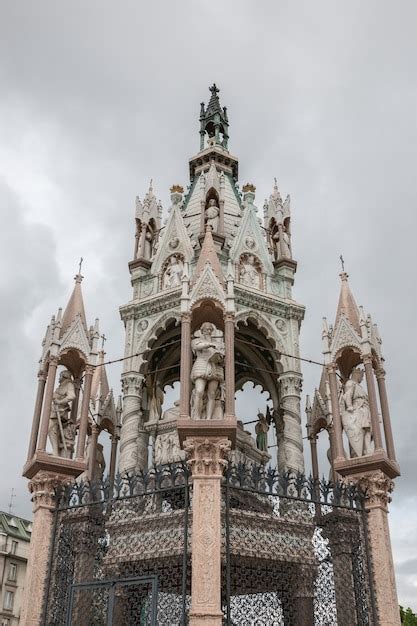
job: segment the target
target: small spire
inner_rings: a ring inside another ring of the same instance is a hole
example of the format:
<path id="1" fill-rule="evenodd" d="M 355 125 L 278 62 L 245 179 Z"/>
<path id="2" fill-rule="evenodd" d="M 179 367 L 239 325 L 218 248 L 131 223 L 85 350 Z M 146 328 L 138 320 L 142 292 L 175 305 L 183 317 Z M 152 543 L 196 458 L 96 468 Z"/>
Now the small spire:
<path id="1" fill-rule="evenodd" d="M 341 281 L 341 286 L 335 322 L 334 326 L 336 327 L 343 313 L 357 333 L 361 336 L 360 323 L 360 311 L 352 293 L 348 281 L 349 276 L 344 270 L 339 274 Z"/>
<path id="2" fill-rule="evenodd" d="M 79 272 L 74 278 L 75 282 L 74 288 L 64 312 L 62 318 L 61 337 L 71 325 L 75 319 L 77 315 L 80 315 L 85 330 L 87 331 L 87 324 L 83 299 L 81 287 L 81 284 L 83 277 Z M 81 269 L 82 260 L 81 258 L 79 269 Z"/>
<path id="3" fill-rule="evenodd" d="M 199 258 L 195 270 L 193 278 L 193 284 L 197 281 L 207 262 L 210 264 L 215 274 L 222 285 L 224 284 L 224 279 L 219 259 L 215 247 L 212 235 L 212 230 L 210 225 L 207 225 L 203 242 Z"/>
<path id="4" fill-rule="evenodd" d="M 100 391 L 100 398 L 104 401 L 108 395 L 110 391 L 106 370 L 104 363 L 105 354 L 104 350 L 100 350 L 99 352 L 97 365 L 94 370 L 92 382 L 91 387 L 91 392 L 90 397 L 95 400 L 97 399 L 97 395 Z"/>

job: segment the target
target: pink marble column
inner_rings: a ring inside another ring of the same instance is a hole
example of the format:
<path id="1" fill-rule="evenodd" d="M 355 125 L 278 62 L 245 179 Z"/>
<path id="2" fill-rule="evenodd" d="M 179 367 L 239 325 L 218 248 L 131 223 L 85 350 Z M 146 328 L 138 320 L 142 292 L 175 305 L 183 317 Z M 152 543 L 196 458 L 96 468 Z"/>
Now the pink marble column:
<path id="1" fill-rule="evenodd" d="M 329 441 L 330 446 L 331 466 L 331 470 L 332 480 L 334 484 L 337 482 L 337 474 L 334 468 L 335 449 L 334 432 L 333 427 L 329 425 L 328 429 Z"/>
<path id="2" fill-rule="evenodd" d="M 376 369 L 376 375 L 379 392 L 380 402 L 383 421 L 384 430 L 387 452 L 389 459 L 393 461 L 396 461 L 395 449 L 392 431 L 390 414 L 385 381 L 385 372 L 383 368 Z"/>
<path id="3" fill-rule="evenodd" d="M 44 599 L 47 582 L 50 553 L 54 522 L 54 488 L 68 481 L 67 477 L 47 472 L 40 472 L 29 482 L 29 489 L 32 493 L 33 509 L 33 523 L 26 575 L 20 624 L 27 626 L 39 626 L 44 623 L 43 618 Z"/>
<path id="4" fill-rule="evenodd" d="M 82 401 L 80 423 L 78 437 L 76 456 L 77 459 L 83 459 L 85 454 L 85 444 L 87 432 L 89 407 L 91 391 L 91 387 L 94 369 L 92 365 L 87 365 L 85 369 L 84 388 Z"/>
<path id="5" fill-rule="evenodd" d="M 393 481 L 380 470 L 364 474 L 358 478 L 359 485 L 367 494 L 365 505 L 367 512 L 367 525 L 372 563 L 374 587 L 379 623 L 384 626 L 400 626 L 400 617 L 390 536 L 388 521 L 388 505 L 394 485 Z"/>
<path id="6" fill-rule="evenodd" d="M 109 471 L 109 478 L 110 488 L 111 490 L 114 483 L 116 465 L 117 451 L 118 441 L 119 439 L 117 435 L 111 435 L 111 451 Z"/>
<path id="7" fill-rule="evenodd" d="M 319 479 L 318 459 L 317 454 L 317 435 L 313 435 L 309 438 L 310 442 L 311 455 L 312 469 L 312 474 L 313 480 L 318 481 Z"/>
<path id="8" fill-rule="evenodd" d="M 332 460 L 337 461 L 345 461 L 345 456 L 343 447 L 342 432 L 342 425 L 339 404 L 338 390 L 337 386 L 336 369 L 334 365 L 328 365 L 327 369 L 329 381 L 331 401 L 333 420 L 334 442 L 335 443 L 334 450 L 335 458 Z"/>
<path id="9" fill-rule="evenodd" d="M 190 417 L 190 389 L 191 383 L 190 379 L 191 371 L 191 316 L 188 312 L 182 315 L 181 324 L 181 350 L 180 373 L 180 417 L 183 419 Z"/>
<path id="10" fill-rule="evenodd" d="M 55 357 L 50 357 L 44 398 L 38 446 L 38 449 L 44 451 L 46 450 L 47 439 L 49 426 L 49 422 L 52 409 L 52 404 L 55 381 L 58 362 Z"/>
<path id="11" fill-rule="evenodd" d="M 366 378 L 370 412 L 373 438 L 375 447 L 375 452 L 382 450 L 382 441 L 379 420 L 377 400 L 374 381 L 374 376 L 371 356 L 367 354 L 363 359 L 365 370 L 365 374 Z"/>
<path id="12" fill-rule="evenodd" d="M 221 481 L 224 469 L 227 465 L 231 443 L 228 439 L 218 438 L 191 437 L 186 439 L 183 446 L 188 458 L 188 463 L 191 468 L 193 488 L 192 509 L 192 568 L 190 626 L 221 626 L 223 617 L 221 606 Z"/>
<path id="13" fill-rule="evenodd" d="M 95 479 L 95 470 L 96 462 L 95 464 L 97 453 L 97 445 L 99 433 L 99 429 L 97 425 L 93 423 L 92 428 L 91 443 L 89 448 L 88 471 L 88 480 L 93 483 Z"/>
<path id="14" fill-rule="evenodd" d="M 71 421 L 75 424 L 77 420 L 78 412 L 79 398 L 81 385 L 81 381 L 80 377 L 78 377 L 74 379 L 75 394 L 75 398 L 73 402 L 72 401 L 71 414 Z"/>
<path id="15" fill-rule="evenodd" d="M 29 447 L 27 460 L 30 461 L 35 453 L 40 423 L 43 399 L 46 381 L 46 376 L 43 371 L 38 373 L 38 386 L 33 417 L 32 427 Z"/>
<path id="16" fill-rule="evenodd" d="M 234 418 L 235 414 L 235 369 L 234 346 L 234 334 L 235 328 L 234 319 L 234 315 L 230 313 L 226 313 L 225 318 L 225 418 Z"/>

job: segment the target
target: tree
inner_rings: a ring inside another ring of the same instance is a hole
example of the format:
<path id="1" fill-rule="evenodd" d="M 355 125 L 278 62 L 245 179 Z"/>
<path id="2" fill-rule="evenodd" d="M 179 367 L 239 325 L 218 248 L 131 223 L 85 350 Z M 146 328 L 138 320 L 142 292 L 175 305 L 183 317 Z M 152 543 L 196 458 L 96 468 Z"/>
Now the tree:
<path id="1" fill-rule="evenodd" d="M 400 614 L 401 624 L 404 626 L 417 626 L 417 615 L 413 612 L 411 608 L 404 609 L 401 605 L 400 607 Z"/>

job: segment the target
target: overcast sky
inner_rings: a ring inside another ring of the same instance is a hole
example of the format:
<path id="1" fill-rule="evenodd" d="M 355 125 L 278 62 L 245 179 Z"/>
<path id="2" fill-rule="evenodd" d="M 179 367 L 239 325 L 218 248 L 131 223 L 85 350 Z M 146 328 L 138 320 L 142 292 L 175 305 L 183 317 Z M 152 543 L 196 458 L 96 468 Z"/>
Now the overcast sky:
<path id="1" fill-rule="evenodd" d="M 17 515 L 30 516 L 31 506 L 21 470 L 25 459 L 35 397 L 37 364 L 45 327 L 52 313 L 67 303 L 80 255 L 85 258 L 83 290 L 89 323 L 97 316 L 108 339 L 106 346 L 109 359 L 123 353 L 123 330 L 117 307 L 132 297 L 127 266 L 134 247 L 134 196 L 144 196 L 151 178 L 166 211 L 169 205 L 169 186 L 188 182 L 188 158 L 198 151 L 199 102 L 209 100 L 208 86 L 214 81 L 221 87 L 221 103 L 228 106 L 231 151 L 240 158 L 240 183 L 251 182 L 257 187 L 256 204 L 261 208 L 277 177 L 282 195 L 292 194 L 294 255 L 299 262 L 294 296 L 307 307 L 300 346 L 304 357 L 321 360 L 321 316 L 334 317 L 339 289 L 339 255 L 343 253 L 355 296 L 376 321 L 382 334 L 394 434 L 402 472 L 393 495 L 390 518 L 400 602 L 417 608 L 417 529 L 415 393 L 416 217 L 417 109 L 416 36 L 417 7 L 414 2 L 363 1 L 214 1 L 144 2 L 124 1 L 18 2 L 3 0 L 0 9 L 0 252 L 2 260 L 0 326 L 1 370 L 0 509 L 7 510 L 12 486 L 16 491 L 13 509 Z M 304 366 L 304 392 L 312 392 L 321 375 L 317 366 Z M 120 369 L 115 365 L 108 374 L 118 394 Z"/>

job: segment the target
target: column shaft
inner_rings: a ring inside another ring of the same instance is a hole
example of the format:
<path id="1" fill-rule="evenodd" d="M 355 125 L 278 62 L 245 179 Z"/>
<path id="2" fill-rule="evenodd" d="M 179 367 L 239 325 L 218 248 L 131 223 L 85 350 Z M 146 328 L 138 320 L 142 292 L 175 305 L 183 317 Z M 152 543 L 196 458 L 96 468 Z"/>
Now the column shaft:
<path id="1" fill-rule="evenodd" d="M 235 332 L 234 317 L 232 314 L 226 314 L 225 321 L 225 418 L 233 418 L 235 415 L 235 369 L 234 346 L 234 330 Z"/>
<path id="2" fill-rule="evenodd" d="M 334 449 L 335 456 L 334 461 L 341 461 L 345 460 L 345 456 L 343 448 L 342 431 L 342 427 L 339 403 L 335 366 L 328 366 L 327 370 L 329 379 L 330 392 L 332 409 L 335 450 Z"/>
<path id="3" fill-rule="evenodd" d="M 114 483 L 116 464 L 117 451 L 118 441 L 118 437 L 115 435 L 111 435 L 111 451 L 109 471 L 109 475 L 110 491 Z"/>
<path id="4" fill-rule="evenodd" d="M 46 378 L 43 372 L 38 376 L 38 386 L 33 418 L 31 434 L 27 460 L 31 460 L 35 452 L 38 436 L 42 407 L 42 405 L 46 381 Z"/>
<path id="5" fill-rule="evenodd" d="M 56 373 L 58 364 L 55 358 L 51 358 L 49 364 L 46 385 L 43 407 L 38 445 L 38 449 L 44 451 L 46 448 L 50 417 L 52 408 L 52 404 Z"/>
<path id="6" fill-rule="evenodd" d="M 87 432 L 89 407 L 91 391 L 91 387 L 94 368 L 88 365 L 85 370 L 84 388 L 82 401 L 80 423 L 78 437 L 76 456 L 77 459 L 83 459 L 85 454 L 85 444 Z"/>
<path id="7" fill-rule="evenodd" d="M 122 379 L 123 393 L 123 425 L 121 431 L 119 465 L 119 470 L 122 474 L 127 471 L 134 471 L 139 464 L 143 469 L 146 469 L 147 463 L 147 448 L 146 451 L 146 466 L 142 467 L 144 459 L 142 457 L 138 458 L 139 439 L 139 430 L 142 426 L 142 394 L 143 376 L 135 373 L 126 373 Z"/>
<path id="8" fill-rule="evenodd" d="M 380 402 L 383 421 L 384 430 L 387 452 L 389 459 L 396 461 L 394 442 L 393 438 L 390 414 L 385 381 L 385 372 L 378 369 L 376 373 L 379 392 Z"/>
<path id="9" fill-rule="evenodd" d="M 95 473 L 97 450 L 97 445 L 99 433 L 99 428 L 94 424 L 92 427 L 91 444 L 89 448 L 88 471 L 88 480 L 93 483 L 95 479 Z"/>
<path id="10" fill-rule="evenodd" d="M 364 363 L 368 394 L 372 428 L 373 440 L 374 438 L 375 451 L 382 449 L 382 441 L 379 421 L 377 400 L 374 380 L 374 376 L 371 358 L 369 356 L 364 358 Z"/>
<path id="11" fill-rule="evenodd" d="M 180 418 L 190 418 L 190 391 L 191 383 L 190 379 L 191 371 L 191 317 L 189 313 L 183 314 L 181 322 L 181 351 L 180 374 Z"/>

